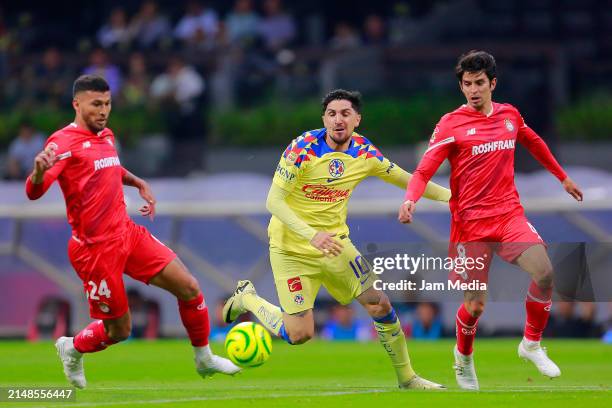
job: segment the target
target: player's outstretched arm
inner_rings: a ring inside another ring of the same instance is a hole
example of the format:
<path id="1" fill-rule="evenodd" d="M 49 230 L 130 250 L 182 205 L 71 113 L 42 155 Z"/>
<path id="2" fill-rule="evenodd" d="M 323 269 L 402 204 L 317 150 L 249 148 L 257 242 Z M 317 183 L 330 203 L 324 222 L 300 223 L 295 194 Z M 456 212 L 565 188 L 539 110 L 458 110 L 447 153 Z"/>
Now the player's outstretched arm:
<path id="1" fill-rule="evenodd" d="M 327 256 L 336 256 L 341 252 L 342 246 L 339 242 L 334 239 L 335 234 L 321 231 L 317 231 L 296 215 L 286 202 L 286 199 L 290 192 L 282 188 L 275 183 L 272 183 L 268 195 L 266 202 L 266 207 L 270 213 L 279 219 L 291 230 L 310 242 L 314 247 L 318 249 Z"/>
<path id="2" fill-rule="evenodd" d="M 404 190 L 406 189 L 413 175 L 400 167 L 394 164 L 392 169 L 387 167 L 390 171 L 385 170 L 377 173 L 376 175 L 384 181 L 392 184 Z M 450 201 L 451 194 L 450 190 L 431 181 L 427 183 L 423 196 L 431 200 L 446 202 Z"/>
<path id="3" fill-rule="evenodd" d="M 122 180 L 123 184 L 129 186 L 136 187 L 139 191 L 140 196 L 144 199 L 146 203 L 140 207 L 139 211 L 142 216 L 149 216 L 150 219 L 153 220 L 155 213 L 155 209 L 156 201 L 152 191 L 148 183 L 144 180 L 136 176 L 124 168 L 123 169 L 123 175 Z"/>

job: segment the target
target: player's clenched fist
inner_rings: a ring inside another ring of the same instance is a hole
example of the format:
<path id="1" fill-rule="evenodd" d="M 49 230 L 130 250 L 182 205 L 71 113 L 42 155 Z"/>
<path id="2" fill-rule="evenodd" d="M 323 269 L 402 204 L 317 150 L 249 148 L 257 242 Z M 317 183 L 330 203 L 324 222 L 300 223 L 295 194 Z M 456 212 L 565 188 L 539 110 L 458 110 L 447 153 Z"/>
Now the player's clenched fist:
<path id="1" fill-rule="evenodd" d="M 337 233 L 331 233 L 320 231 L 315 234 L 315 235 L 310 242 L 314 247 L 320 250 L 324 254 L 329 257 L 334 257 L 340 254 L 343 248 L 342 244 L 333 238 Z"/>
<path id="2" fill-rule="evenodd" d="M 398 216 L 398 220 L 402 223 L 411 223 L 412 221 L 413 214 L 416 208 L 414 201 L 406 200 L 400 207 Z"/>
<path id="3" fill-rule="evenodd" d="M 41 152 L 35 157 L 34 164 L 34 169 L 31 178 L 33 183 L 38 184 L 42 182 L 44 173 L 52 167 L 57 162 L 57 157 L 53 148 L 48 147 Z"/>

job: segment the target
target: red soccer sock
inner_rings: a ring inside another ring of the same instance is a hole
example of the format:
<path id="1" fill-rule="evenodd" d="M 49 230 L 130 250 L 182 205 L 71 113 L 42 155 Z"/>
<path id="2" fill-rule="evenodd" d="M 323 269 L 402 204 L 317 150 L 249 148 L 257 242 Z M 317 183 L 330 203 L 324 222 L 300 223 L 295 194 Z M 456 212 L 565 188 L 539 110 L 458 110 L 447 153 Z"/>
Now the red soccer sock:
<path id="1" fill-rule="evenodd" d="M 552 288 L 542 289 L 538 287 L 534 281 L 532 281 L 529 287 L 525 303 L 526 307 L 526 320 L 524 332 L 524 336 L 527 340 L 534 341 L 540 341 L 544 330 L 547 324 L 549 318 L 552 302 Z"/>
<path id="2" fill-rule="evenodd" d="M 73 340 L 74 346 L 77 351 L 81 353 L 92 353 L 104 350 L 109 346 L 118 343 L 107 336 L 102 320 L 97 320 L 92 322 L 75 336 Z"/>
<path id="3" fill-rule="evenodd" d="M 461 304 L 458 309 L 456 316 L 456 328 L 457 348 L 460 353 L 464 355 L 471 355 L 473 351 L 473 344 L 477 328 L 478 318 L 471 315 L 466 308 L 465 304 Z"/>
<path id="4" fill-rule="evenodd" d="M 178 300 L 179 308 L 181 319 L 191 341 L 191 344 L 195 347 L 200 347 L 208 345 L 208 339 L 210 332 L 210 326 L 208 309 L 204 300 L 202 293 L 200 293 L 195 299 L 187 301 Z"/>

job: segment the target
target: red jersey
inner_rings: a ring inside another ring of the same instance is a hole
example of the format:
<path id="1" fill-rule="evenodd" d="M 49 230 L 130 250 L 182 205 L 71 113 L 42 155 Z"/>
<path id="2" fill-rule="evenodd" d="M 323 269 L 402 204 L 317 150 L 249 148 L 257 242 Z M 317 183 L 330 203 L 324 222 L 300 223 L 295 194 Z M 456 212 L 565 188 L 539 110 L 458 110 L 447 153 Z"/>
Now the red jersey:
<path id="1" fill-rule="evenodd" d="M 106 128 L 96 134 L 78 127 L 75 123 L 71 124 L 51 135 L 46 142 L 45 147 L 54 149 L 57 159 L 55 165 L 45 172 L 43 183 L 33 184 L 29 176 L 26 182 L 26 194 L 31 199 L 37 199 L 45 193 L 57 178 L 66 202 L 67 217 L 76 238 L 88 243 L 98 242 L 114 238 L 123 234 L 126 230 L 129 218 L 124 199 L 122 178 L 126 171 L 121 165 L 114 144 L 114 136 L 111 130 Z"/>
<path id="2" fill-rule="evenodd" d="M 443 161 L 448 158 L 451 167 L 450 184 L 452 195 L 449 205 L 454 220 L 469 220 L 489 217 L 509 212 L 521 206 L 519 196 L 514 183 L 514 155 L 516 142 L 522 143 L 541 164 L 562 182 L 567 175 L 555 159 L 545 143 L 534 131 L 527 126 L 517 109 L 511 105 L 492 103 L 492 111 L 488 116 L 465 105 L 443 116 L 432 134 L 428 148 L 420 162 L 407 188 L 405 199 L 416 202 L 421 196 L 426 185 Z"/>

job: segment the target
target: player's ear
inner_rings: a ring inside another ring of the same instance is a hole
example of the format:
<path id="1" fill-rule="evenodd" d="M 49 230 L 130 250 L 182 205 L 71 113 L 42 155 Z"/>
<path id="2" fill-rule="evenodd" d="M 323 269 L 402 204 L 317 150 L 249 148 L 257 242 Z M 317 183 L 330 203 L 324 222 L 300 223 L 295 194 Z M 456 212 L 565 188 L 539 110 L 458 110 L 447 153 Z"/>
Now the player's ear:
<path id="1" fill-rule="evenodd" d="M 78 111 L 79 105 L 79 101 L 77 96 L 75 94 L 75 96 L 72 101 L 72 105 L 75 111 Z"/>
<path id="2" fill-rule="evenodd" d="M 497 83 L 497 78 L 493 78 L 491 81 L 491 90 L 492 92 L 495 88 Z"/>
<path id="3" fill-rule="evenodd" d="M 361 114 L 357 114 L 355 128 L 356 128 L 360 125 L 361 119 Z"/>

